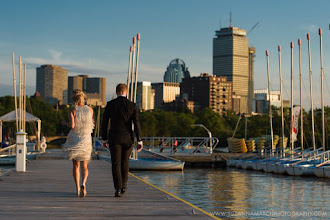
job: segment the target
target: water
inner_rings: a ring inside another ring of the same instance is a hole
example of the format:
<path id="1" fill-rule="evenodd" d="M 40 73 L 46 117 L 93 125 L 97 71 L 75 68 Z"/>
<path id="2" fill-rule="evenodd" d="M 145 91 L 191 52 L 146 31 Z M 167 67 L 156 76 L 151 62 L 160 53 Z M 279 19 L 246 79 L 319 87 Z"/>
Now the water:
<path id="1" fill-rule="evenodd" d="M 155 185 L 221 218 L 240 219 L 273 219 L 277 218 L 286 219 L 330 219 L 330 180 L 313 177 L 301 177 L 281 175 L 247 170 L 238 170 L 230 168 L 218 169 L 191 169 L 188 168 L 181 172 L 165 172 L 133 171 L 134 174 Z"/>

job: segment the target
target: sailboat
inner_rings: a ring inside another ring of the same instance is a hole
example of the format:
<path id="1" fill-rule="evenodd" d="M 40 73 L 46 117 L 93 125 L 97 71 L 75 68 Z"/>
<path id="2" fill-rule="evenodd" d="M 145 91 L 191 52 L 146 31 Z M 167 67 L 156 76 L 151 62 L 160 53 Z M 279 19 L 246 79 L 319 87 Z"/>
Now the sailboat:
<path id="1" fill-rule="evenodd" d="M 312 81 L 311 61 L 310 42 L 310 36 L 308 33 L 307 35 L 309 55 L 309 60 L 310 80 L 311 102 L 312 120 L 313 140 L 313 144 L 314 150 L 313 155 L 307 158 L 303 158 L 299 161 L 285 166 L 286 171 L 290 175 L 315 175 L 314 169 L 323 165 L 330 163 L 330 151 L 325 151 L 325 138 L 324 115 L 324 101 L 323 78 L 323 64 L 322 41 L 322 30 L 320 27 L 319 31 L 320 41 L 320 54 L 321 76 L 321 97 L 322 119 L 322 148 L 323 152 L 318 152 L 315 148 L 314 120 L 313 105 Z"/>

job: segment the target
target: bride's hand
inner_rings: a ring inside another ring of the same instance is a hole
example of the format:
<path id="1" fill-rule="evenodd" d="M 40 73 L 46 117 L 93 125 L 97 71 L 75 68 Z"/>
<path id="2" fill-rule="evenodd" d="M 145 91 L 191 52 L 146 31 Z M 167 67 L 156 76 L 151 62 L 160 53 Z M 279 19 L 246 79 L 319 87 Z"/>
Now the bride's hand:
<path id="1" fill-rule="evenodd" d="M 137 152 L 140 152 L 143 148 L 143 144 L 138 144 L 137 147 Z"/>

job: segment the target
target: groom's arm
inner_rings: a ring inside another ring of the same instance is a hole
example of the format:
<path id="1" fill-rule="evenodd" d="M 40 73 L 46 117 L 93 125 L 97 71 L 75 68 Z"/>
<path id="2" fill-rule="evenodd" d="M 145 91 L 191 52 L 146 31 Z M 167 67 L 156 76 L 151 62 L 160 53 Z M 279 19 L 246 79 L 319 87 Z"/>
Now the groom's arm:
<path id="1" fill-rule="evenodd" d="M 102 140 L 107 140 L 108 138 L 108 125 L 111 113 L 110 104 L 110 102 L 108 102 L 105 108 L 105 110 L 103 114 L 102 121 Z"/>
<path id="2" fill-rule="evenodd" d="M 132 118 L 134 126 L 134 130 L 136 135 L 136 137 L 138 141 L 142 141 L 141 133 L 141 129 L 139 120 L 138 115 L 138 111 L 136 105 L 137 104 L 134 104 L 133 109 L 133 113 Z"/>

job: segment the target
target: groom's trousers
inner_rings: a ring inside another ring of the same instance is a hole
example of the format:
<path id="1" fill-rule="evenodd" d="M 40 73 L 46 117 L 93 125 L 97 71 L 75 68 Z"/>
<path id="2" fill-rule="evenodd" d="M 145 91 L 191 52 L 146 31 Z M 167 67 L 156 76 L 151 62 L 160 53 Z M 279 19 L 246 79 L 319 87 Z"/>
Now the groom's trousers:
<path id="1" fill-rule="evenodd" d="M 112 165 L 112 171 L 114 186 L 116 190 L 120 190 L 122 188 L 126 188 L 127 184 L 129 168 L 129 158 L 131 154 L 133 147 L 133 145 L 123 144 L 110 144 L 110 149 Z"/>

